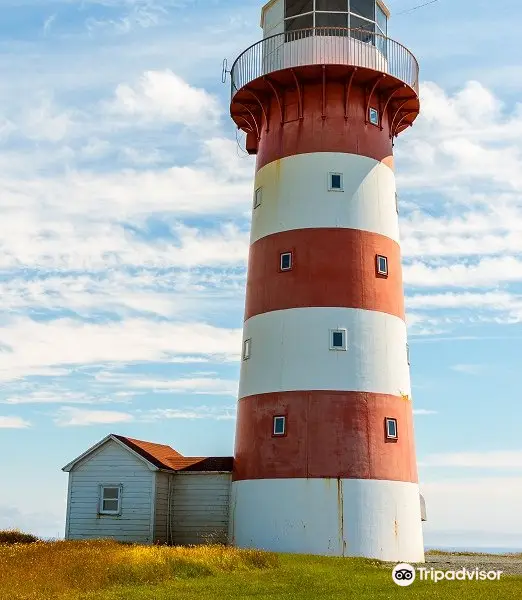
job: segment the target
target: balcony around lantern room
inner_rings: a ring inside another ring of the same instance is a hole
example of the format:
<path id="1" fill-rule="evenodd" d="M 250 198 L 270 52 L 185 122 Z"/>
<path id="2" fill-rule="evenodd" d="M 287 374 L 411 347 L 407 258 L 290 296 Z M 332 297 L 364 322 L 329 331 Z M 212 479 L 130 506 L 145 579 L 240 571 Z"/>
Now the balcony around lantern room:
<path id="1" fill-rule="evenodd" d="M 231 70 L 232 95 L 257 79 L 287 69 L 315 65 L 335 65 L 352 66 L 385 74 L 405 84 L 418 95 L 418 64 L 412 53 L 401 44 L 387 37 L 389 12 L 382 0 L 272 0 L 262 9 L 263 40 L 251 46 L 237 58 Z"/>

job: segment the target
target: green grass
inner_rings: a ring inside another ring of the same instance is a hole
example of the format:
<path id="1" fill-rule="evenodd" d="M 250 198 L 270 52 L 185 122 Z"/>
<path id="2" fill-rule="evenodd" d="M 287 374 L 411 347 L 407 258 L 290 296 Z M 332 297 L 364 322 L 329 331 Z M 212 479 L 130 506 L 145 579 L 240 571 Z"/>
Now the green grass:
<path id="1" fill-rule="evenodd" d="M 379 600 L 408 599 L 473 600 L 497 599 L 502 600 L 519 600 L 522 596 L 522 578 L 506 577 L 497 582 L 443 582 L 435 583 L 416 581 L 410 588 L 398 588 L 391 579 L 391 568 L 378 562 L 358 559 L 344 559 L 281 555 L 277 566 L 266 570 L 221 574 L 195 579 L 165 582 L 154 586 L 130 586 L 116 587 L 102 592 L 79 595 L 78 600 L 212 600 L 255 599 L 278 600 L 282 599 L 317 600 L 343 600 L 358 599 Z"/>
<path id="2" fill-rule="evenodd" d="M 75 542 L 45 542 L 23 543 L 32 540 L 18 533 L 14 536 L 5 534 L 0 545 L 0 600 L 155 600 L 300 599 L 348 600 L 352 599 L 389 600 L 396 598 L 455 600 L 481 600 L 486 599 L 517 600 L 522 597 L 522 577 L 504 577 L 498 582 L 476 582 L 444 581 L 439 583 L 416 581 L 410 588 L 399 588 L 392 582 L 390 565 L 368 560 L 282 555 L 210 545 L 193 548 L 177 548 L 125 545 L 107 541 Z"/>

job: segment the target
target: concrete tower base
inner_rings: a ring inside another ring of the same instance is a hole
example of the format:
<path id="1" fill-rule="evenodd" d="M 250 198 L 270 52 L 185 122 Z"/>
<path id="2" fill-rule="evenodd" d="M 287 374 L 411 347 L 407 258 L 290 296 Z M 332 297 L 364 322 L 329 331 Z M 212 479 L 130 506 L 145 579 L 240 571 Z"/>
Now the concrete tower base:
<path id="1" fill-rule="evenodd" d="M 230 541 L 240 548 L 255 548 L 269 551 L 330 556 L 357 557 L 361 556 L 392 562 L 424 562 L 424 553 L 418 484 L 390 481 L 341 479 L 272 479 L 234 482 L 232 488 L 231 521 L 235 529 L 230 531 Z"/>

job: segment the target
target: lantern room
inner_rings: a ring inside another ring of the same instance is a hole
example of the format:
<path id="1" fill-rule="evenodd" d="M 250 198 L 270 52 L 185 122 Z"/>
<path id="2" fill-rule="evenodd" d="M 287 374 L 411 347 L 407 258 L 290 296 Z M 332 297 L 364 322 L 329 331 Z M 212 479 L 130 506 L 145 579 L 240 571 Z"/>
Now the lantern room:
<path id="1" fill-rule="evenodd" d="M 387 36 L 389 10 L 382 0 L 272 0 L 266 4 L 262 10 L 261 26 L 263 29 L 265 38 L 277 34 L 311 28 L 326 27 L 350 28 L 369 32 L 369 39 L 373 39 L 374 34 Z"/>

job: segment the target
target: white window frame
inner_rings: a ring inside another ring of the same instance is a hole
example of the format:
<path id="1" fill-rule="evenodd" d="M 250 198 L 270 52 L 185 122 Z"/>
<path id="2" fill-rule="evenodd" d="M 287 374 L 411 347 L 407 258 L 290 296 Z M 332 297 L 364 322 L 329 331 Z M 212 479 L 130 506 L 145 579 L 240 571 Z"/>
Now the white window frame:
<path id="1" fill-rule="evenodd" d="M 263 191 L 263 187 L 261 186 L 256 189 L 254 193 L 254 201 L 253 206 L 254 210 L 255 210 L 260 207 L 262 203 Z"/>
<path id="2" fill-rule="evenodd" d="M 392 440 L 397 440 L 398 438 L 398 423 L 397 419 L 393 418 L 386 418 L 386 435 L 387 439 Z M 390 431 L 390 424 L 394 422 L 395 430 L 395 435 L 392 435 Z"/>
<path id="3" fill-rule="evenodd" d="M 101 515 L 112 516 L 117 516 L 121 515 L 122 509 L 122 496 L 123 486 L 120 484 L 101 484 L 99 487 L 99 509 L 98 513 Z M 106 489 L 118 489 L 118 496 L 117 500 L 118 504 L 118 507 L 116 511 L 110 511 L 104 509 L 104 500 L 109 501 L 113 501 L 116 499 L 108 498 L 104 498 L 104 494 Z"/>
<path id="4" fill-rule="evenodd" d="M 389 275 L 389 264 L 388 257 L 387 257 L 383 255 L 377 255 L 376 258 L 376 263 L 377 271 L 378 275 L 388 277 Z M 385 261 L 385 269 L 381 268 L 381 260 Z"/>
<path id="5" fill-rule="evenodd" d="M 335 172 L 329 172 L 328 177 L 328 191 L 333 192 L 344 192 L 344 178 L 343 173 Z M 337 188 L 332 186 L 332 180 L 333 176 L 339 176 L 340 178 L 340 183 L 341 187 Z"/>
<path id="6" fill-rule="evenodd" d="M 286 416 L 282 415 L 278 415 L 273 418 L 273 436 L 276 437 L 284 437 L 286 434 Z M 283 432 L 277 432 L 276 428 L 276 424 L 281 421 L 283 422 Z"/>
<path id="7" fill-rule="evenodd" d="M 380 127 L 380 115 L 378 110 L 374 107 L 370 107 L 369 109 L 368 116 L 369 123 L 375 126 Z M 376 119 L 376 121 L 372 119 L 372 115 L 375 115 Z"/>
<path id="8" fill-rule="evenodd" d="M 330 351 L 347 351 L 347 329 L 341 328 L 336 328 L 334 329 L 330 329 Z M 341 347 L 334 346 L 334 333 L 343 333 L 343 346 Z"/>
<path id="9" fill-rule="evenodd" d="M 293 268 L 293 252 L 285 252 L 280 254 L 280 270 L 283 272 L 291 271 Z M 283 267 L 283 261 L 285 257 L 286 257 L 289 256 L 290 258 L 290 266 L 288 267 Z"/>
<path id="10" fill-rule="evenodd" d="M 252 338 L 249 338 L 244 340 L 243 345 L 243 361 L 248 361 L 251 357 Z"/>

